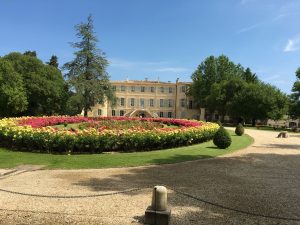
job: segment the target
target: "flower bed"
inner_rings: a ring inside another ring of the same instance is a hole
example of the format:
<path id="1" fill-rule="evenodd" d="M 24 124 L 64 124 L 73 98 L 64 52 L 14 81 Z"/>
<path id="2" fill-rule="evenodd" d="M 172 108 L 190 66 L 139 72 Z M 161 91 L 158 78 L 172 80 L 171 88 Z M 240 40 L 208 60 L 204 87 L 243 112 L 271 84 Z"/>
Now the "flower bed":
<path id="1" fill-rule="evenodd" d="M 191 120 L 172 119 L 160 118 L 144 118 L 112 117 L 99 117 L 93 118 L 60 116 L 58 117 L 28 117 L 4 119 L 0 120 L 0 145 L 7 147 L 25 151 L 34 151 L 54 153 L 100 153 L 104 151 L 143 151 L 168 148 L 187 145 L 204 142 L 212 139 L 219 126 L 213 123 L 207 123 Z M 70 128 L 62 128 L 54 127 L 60 124 L 79 124 L 78 129 Z M 109 123 L 116 124 L 113 126 L 108 126 Z M 86 126 L 80 128 L 82 123 Z"/>

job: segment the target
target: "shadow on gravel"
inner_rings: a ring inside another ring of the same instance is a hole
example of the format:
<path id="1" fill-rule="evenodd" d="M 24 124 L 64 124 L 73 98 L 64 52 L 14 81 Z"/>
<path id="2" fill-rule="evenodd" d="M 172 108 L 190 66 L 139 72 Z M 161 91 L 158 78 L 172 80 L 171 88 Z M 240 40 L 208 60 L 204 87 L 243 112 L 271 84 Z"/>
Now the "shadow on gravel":
<path id="1" fill-rule="evenodd" d="M 211 160 L 193 161 L 175 164 L 163 165 L 129 169 L 128 173 L 122 173 L 102 179 L 95 174 L 95 178 L 82 180 L 73 184 L 87 187 L 94 191 L 120 191 L 132 188 L 148 188 L 151 193 L 151 188 L 156 185 L 165 185 L 169 187 L 198 197 L 204 200 L 232 208 L 254 213 L 292 218 L 300 218 L 299 207 L 300 209 L 300 155 L 256 154 L 249 154 L 241 157 L 221 158 L 216 158 Z M 288 224 L 298 224 L 294 221 L 287 221 L 246 215 L 223 209 L 195 200 L 188 198 L 169 189 L 169 199 L 171 207 L 176 208 L 178 213 L 173 218 L 177 224 Z M 133 196 L 138 196 L 141 192 L 133 192 L 125 194 Z M 148 200 L 150 205 L 151 199 Z"/>
<path id="2" fill-rule="evenodd" d="M 283 144 L 267 144 L 269 145 L 265 145 L 264 148 L 276 148 L 285 149 L 289 149 L 300 150 L 300 144 L 291 145 Z"/>
<path id="3" fill-rule="evenodd" d="M 297 135 L 289 134 L 290 137 L 295 137 L 300 138 L 300 134 Z"/>

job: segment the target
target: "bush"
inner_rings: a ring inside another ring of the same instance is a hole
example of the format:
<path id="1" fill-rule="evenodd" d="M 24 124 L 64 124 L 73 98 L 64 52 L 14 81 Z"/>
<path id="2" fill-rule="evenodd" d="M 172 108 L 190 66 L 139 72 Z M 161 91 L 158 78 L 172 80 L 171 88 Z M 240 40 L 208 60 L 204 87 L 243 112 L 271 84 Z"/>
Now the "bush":
<path id="1" fill-rule="evenodd" d="M 223 127 L 220 127 L 219 129 L 214 136 L 213 141 L 213 142 L 217 147 L 221 149 L 225 149 L 229 147 L 230 146 L 232 141 L 230 135 L 227 130 Z"/>
<path id="2" fill-rule="evenodd" d="M 241 136 L 244 134 L 244 129 L 243 125 L 239 123 L 236 128 L 235 131 L 236 135 Z"/>

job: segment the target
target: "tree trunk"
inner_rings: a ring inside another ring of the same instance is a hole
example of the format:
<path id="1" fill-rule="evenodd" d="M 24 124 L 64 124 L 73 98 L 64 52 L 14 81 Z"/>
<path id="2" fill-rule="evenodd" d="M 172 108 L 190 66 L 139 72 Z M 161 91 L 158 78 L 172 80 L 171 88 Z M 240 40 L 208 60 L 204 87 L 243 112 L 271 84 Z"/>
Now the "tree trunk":
<path id="1" fill-rule="evenodd" d="M 225 119 L 225 115 L 221 115 L 220 117 L 222 117 L 220 119 L 221 123 L 224 123 Z"/>
<path id="2" fill-rule="evenodd" d="M 84 117 L 87 117 L 88 115 L 88 111 L 86 107 L 84 107 Z"/>
<path id="3" fill-rule="evenodd" d="M 252 120 L 252 127 L 255 127 L 256 123 L 256 119 L 254 117 Z"/>

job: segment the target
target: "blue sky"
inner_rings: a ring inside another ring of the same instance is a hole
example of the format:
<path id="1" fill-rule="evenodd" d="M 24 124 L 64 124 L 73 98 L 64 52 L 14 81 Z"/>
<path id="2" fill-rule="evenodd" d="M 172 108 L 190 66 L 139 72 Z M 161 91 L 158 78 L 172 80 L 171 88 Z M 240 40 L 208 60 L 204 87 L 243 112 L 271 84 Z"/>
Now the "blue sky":
<path id="1" fill-rule="evenodd" d="M 150 0 L 7 0 L 0 0 L 0 25 L 1 29 L 0 38 L 0 57 L 12 51 L 23 52 L 27 50 L 36 50 L 39 58 L 47 62 L 53 53 L 58 56 L 60 65 L 72 59 L 74 50 L 68 44 L 77 40 L 75 34 L 74 25 L 86 20 L 87 16 L 91 13 L 94 18 L 95 30 L 100 41 L 98 47 L 105 52 L 110 63 L 108 70 L 112 80 L 137 79 L 146 79 L 168 81 L 175 81 L 178 76 L 181 81 L 190 81 L 190 76 L 200 63 L 208 56 L 224 54 L 236 63 L 240 63 L 245 67 L 250 67 L 264 81 L 272 84 L 289 93 L 296 78 L 295 71 L 300 65 L 300 0 L 294 0 Z"/>

